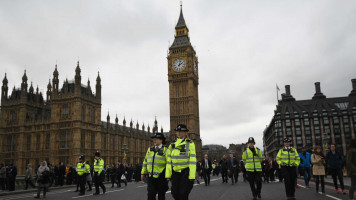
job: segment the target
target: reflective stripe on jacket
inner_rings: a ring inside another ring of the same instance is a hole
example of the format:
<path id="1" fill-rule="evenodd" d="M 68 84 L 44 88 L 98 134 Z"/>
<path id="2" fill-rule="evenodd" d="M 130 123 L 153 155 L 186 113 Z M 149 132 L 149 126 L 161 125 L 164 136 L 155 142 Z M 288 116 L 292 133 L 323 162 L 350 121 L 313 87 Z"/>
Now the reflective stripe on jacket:
<path id="1" fill-rule="evenodd" d="M 104 169 L 104 160 L 101 158 L 97 158 L 99 159 L 94 159 L 94 173 L 98 172 L 96 173 L 100 174 L 101 174 L 101 173 Z"/>
<path id="2" fill-rule="evenodd" d="M 178 138 L 175 142 L 170 145 L 169 148 L 170 154 L 168 154 L 167 164 L 166 169 L 166 178 L 171 178 L 172 173 L 172 169 L 175 172 L 180 172 L 185 169 L 189 167 L 189 179 L 195 179 L 196 177 L 196 156 L 195 145 L 193 141 L 189 139 L 183 139 Z"/>
<path id="3" fill-rule="evenodd" d="M 85 164 L 86 166 L 85 162 L 82 163 L 78 162 L 77 164 L 77 168 L 76 171 L 77 169 L 77 173 L 80 177 L 81 176 L 85 173 Z"/>
<path id="4" fill-rule="evenodd" d="M 250 171 L 252 172 L 257 171 L 261 172 L 262 170 L 261 161 L 262 163 L 262 155 L 261 150 L 255 147 L 255 149 L 256 155 L 253 155 L 253 153 L 248 146 L 247 149 L 243 152 L 242 157 L 245 167 L 246 171 Z"/>
<path id="5" fill-rule="evenodd" d="M 280 165 L 283 163 L 286 165 L 284 166 L 290 166 L 290 167 L 294 165 L 294 164 L 298 167 L 300 163 L 300 159 L 299 154 L 298 154 L 296 149 L 292 147 L 288 150 L 284 148 L 279 150 L 279 151 L 276 158 L 277 163 Z"/>
<path id="6" fill-rule="evenodd" d="M 169 152 L 167 147 L 162 146 L 162 149 L 155 151 L 154 147 L 152 147 L 148 148 L 145 158 L 143 162 L 141 174 L 146 174 L 148 173 L 150 178 L 151 177 L 158 178 L 161 173 L 165 171 L 168 156 Z"/>

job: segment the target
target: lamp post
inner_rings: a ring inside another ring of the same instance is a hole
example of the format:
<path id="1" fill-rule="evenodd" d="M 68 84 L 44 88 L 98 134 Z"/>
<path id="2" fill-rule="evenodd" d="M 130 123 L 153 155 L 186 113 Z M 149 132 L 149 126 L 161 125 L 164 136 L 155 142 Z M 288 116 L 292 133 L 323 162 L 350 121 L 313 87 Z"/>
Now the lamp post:
<path id="1" fill-rule="evenodd" d="M 123 156 L 124 154 L 123 160 L 124 164 L 128 164 L 126 162 L 127 157 L 126 159 L 127 153 L 129 153 L 129 149 L 127 148 L 127 144 L 123 144 L 123 147 L 121 149 Z"/>
<path id="2" fill-rule="evenodd" d="M 324 149 L 325 153 L 326 154 L 329 149 L 329 144 L 330 136 L 325 132 L 322 134 L 324 135 L 323 142 Z"/>

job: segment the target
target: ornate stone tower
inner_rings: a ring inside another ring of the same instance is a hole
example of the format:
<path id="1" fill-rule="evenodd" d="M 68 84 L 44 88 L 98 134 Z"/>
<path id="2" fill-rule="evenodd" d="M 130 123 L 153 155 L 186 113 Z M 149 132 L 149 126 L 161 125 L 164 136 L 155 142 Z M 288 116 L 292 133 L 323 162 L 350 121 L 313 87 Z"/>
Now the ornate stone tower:
<path id="1" fill-rule="evenodd" d="M 170 125 L 172 140 L 176 138 L 175 132 L 172 130 L 180 123 L 186 124 L 189 130 L 189 137 L 194 140 L 198 157 L 200 158 L 201 154 L 200 124 L 199 119 L 199 107 L 198 86 L 199 82 L 198 69 L 198 57 L 196 56 L 196 52 L 190 43 L 189 30 L 185 22 L 181 6 L 180 14 L 178 22 L 175 28 L 175 38 L 173 43 L 169 49 L 169 53 L 167 57 L 168 63 L 168 72 L 170 109 Z"/>

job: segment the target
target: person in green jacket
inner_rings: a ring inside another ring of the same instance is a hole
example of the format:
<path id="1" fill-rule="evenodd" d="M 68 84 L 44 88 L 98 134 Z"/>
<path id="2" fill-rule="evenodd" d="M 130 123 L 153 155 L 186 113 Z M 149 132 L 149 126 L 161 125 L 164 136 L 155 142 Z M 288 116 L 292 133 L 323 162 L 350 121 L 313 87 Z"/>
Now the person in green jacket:
<path id="1" fill-rule="evenodd" d="M 170 151 L 167 147 L 163 145 L 165 142 L 165 136 L 161 133 L 157 133 L 151 137 L 153 140 L 154 146 L 148 148 L 145 158 L 143 162 L 141 174 L 141 180 L 144 181 L 145 175 L 149 174 L 148 175 L 148 182 L 147 180 L 148 185 L 147 189 L 148 193 L 148 200 L 156 200 L 156 196 L 158 193 L 158 200 L 165 200 L 165 195 L 168 188 L 168 182 L 165 177 L 166 165 L 168 156 Z"/>
<path id="2" fill-rule="evenodd" d="M 255 200 L 258 198 L 256 197 L 261 198 L 262 180 L 262 168 L 261 164 L 262 160 L 262 154 L 260 149 L 254 146 L 255 145 L 255 141 L 253 137 L 248 138 L 248 146 L 244 152 L 242 154 L 242 159 L 244 163 L 246 171 L 247 171 L 248 179 L 253 196 L 253 199 Z M 240 163 L 236 163 L 237 165 Z"/>
<path id="3" fill-rule="evenodd" d="M 277 163 L 281 166 L 281 173 L 284 179 L 285 188 L 286 192 L 287 199 L 294 200 L 295 200 L 295 194 L 296 172 L 296 168 L 299 166 L 300 162 L 300 158 L 298 153 L 296 149 L 290 146 L 291 141 L 289 138 L 285 138 L 284 141 L 284 147 L 281 149 L 279 151 L 276 158 Z"/>

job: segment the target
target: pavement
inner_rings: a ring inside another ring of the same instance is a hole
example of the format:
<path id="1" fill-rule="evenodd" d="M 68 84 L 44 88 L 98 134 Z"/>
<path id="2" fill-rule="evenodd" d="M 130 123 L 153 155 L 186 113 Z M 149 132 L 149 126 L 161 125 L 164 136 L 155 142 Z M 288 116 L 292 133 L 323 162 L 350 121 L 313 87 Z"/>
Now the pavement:
<path id="1" fill-rule="evenodd" d="M 138 183 L 129 183 L 127 187 L 124 186 L 120 188 L 115 187 L 111 189 L 111 184 L 106 184 L 107 190 L 106 194 L 102 194 L 94 197 L 91 192 L 86 192 L 86 196 L 78 196 L 78 192 L 73 191 L 77 188 L 74 186 L 52 188 L 48 194 L 46 199 L 53 200 L 94 200 L 98 199 L 105 200 L 115 199 L 136 200 L 142 200 L 147 199 L 147 184 L 140 182 Z M 223 183 L 222 184 L 221 177 L 212 177 L 210 186 L 205 186 L 204 181 L 201 181 L 201 184 L 195 184 L 193 189 L 190 195 L 190 199 L 219 200 L 228 199 L 226 200 L 235 199 L 250 200 L 252 197 L 248 182 L 241 182 L 242 176 L 239 177 L 241 181 L 234 185 Z M 298 184 L 302 187 L 296 190 L 296 199 L 304 199 L 323 200 L 325 199 L 344 200 L 348 199 L 348 195 L 336 194 L 332 186 L 326 185 L 326 195 L 316 193 L 315 189 L 315 185 L 312 181 L 310 184 L 311 188 L 309 189 L 305 188 L 304 181 L 298 179 Z M 262 200 L 275 200 L 286 199 L 285 196 L 284 184 L 277 181 L 270 183 L 263 183 L 262 190 Z M 35 195 L 35 191 L 28 191 L 25 193 L 18 194 L 12 193 L 5 196 L 0 196 L 0 200 L 14 200 L 19 199 L 23 200 L 32 199 Z M 174 200 L 168 189 L 166 196 L 166 200 Z"/>

